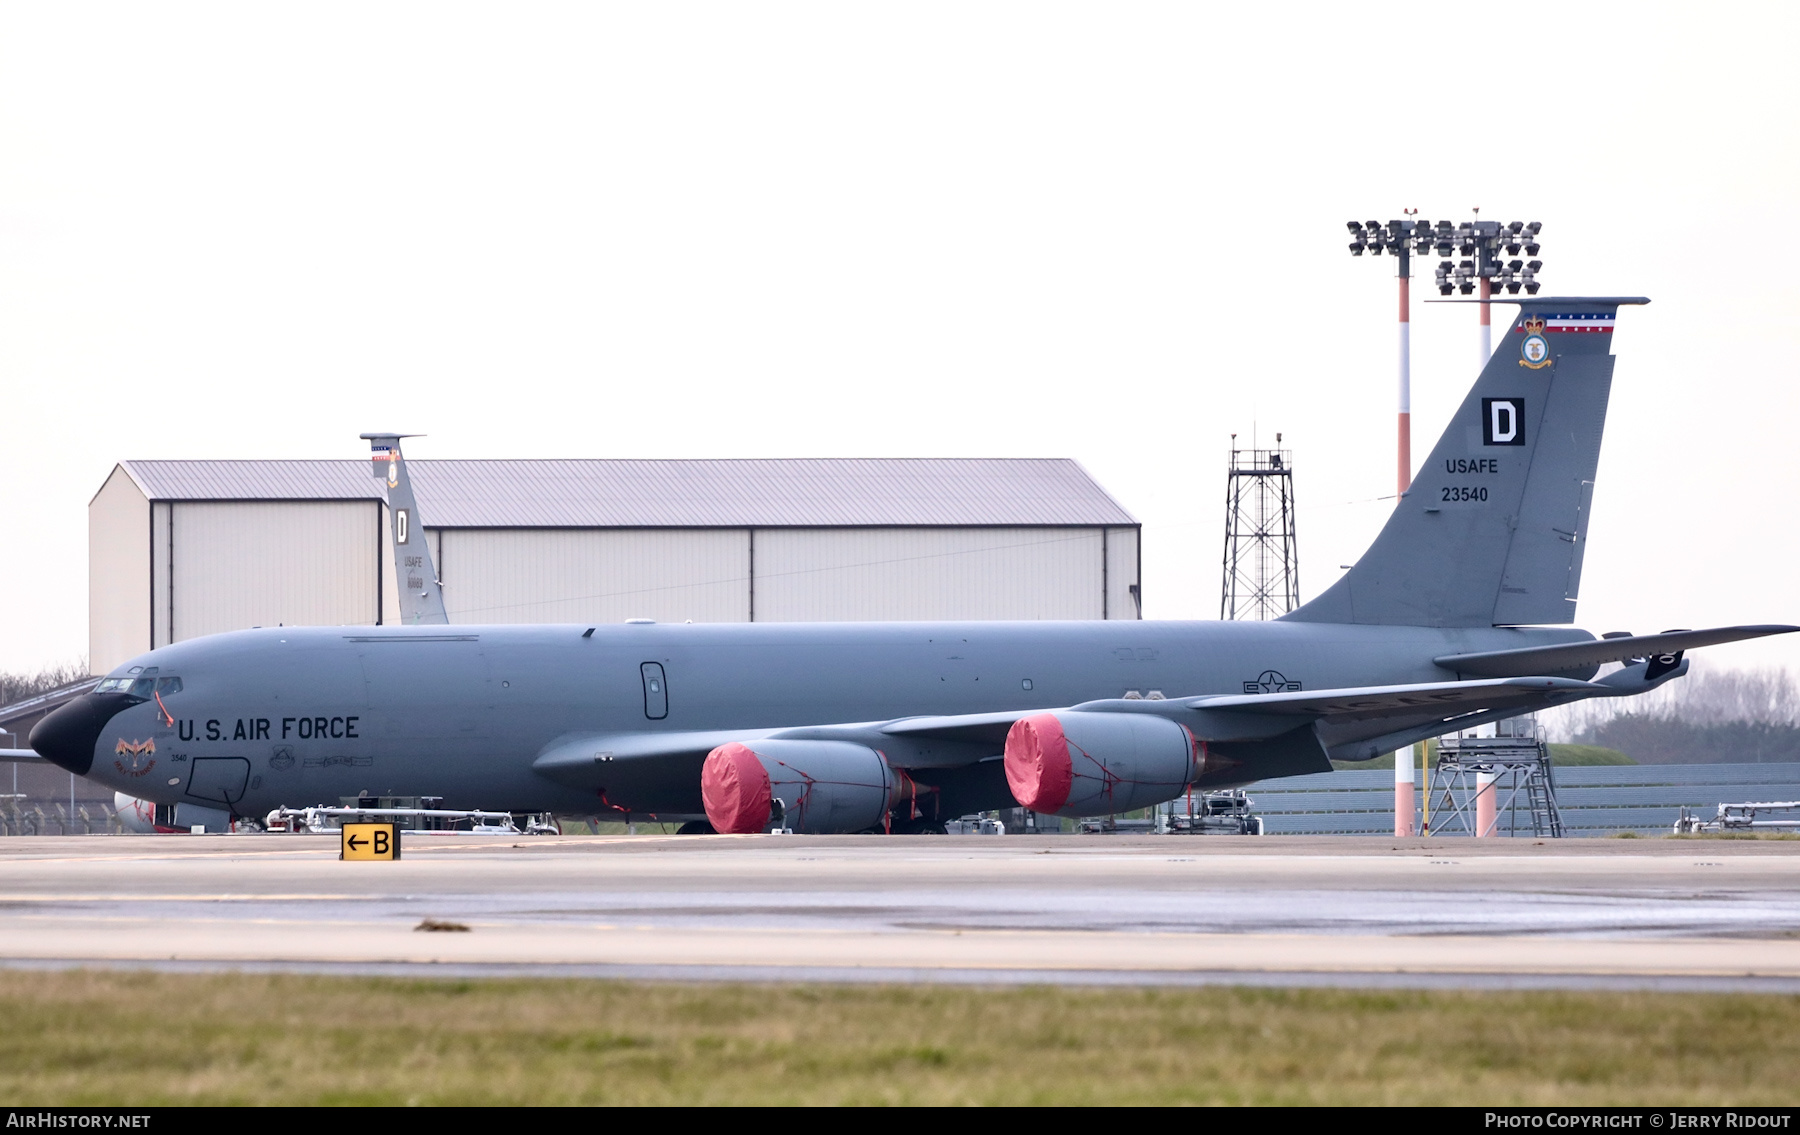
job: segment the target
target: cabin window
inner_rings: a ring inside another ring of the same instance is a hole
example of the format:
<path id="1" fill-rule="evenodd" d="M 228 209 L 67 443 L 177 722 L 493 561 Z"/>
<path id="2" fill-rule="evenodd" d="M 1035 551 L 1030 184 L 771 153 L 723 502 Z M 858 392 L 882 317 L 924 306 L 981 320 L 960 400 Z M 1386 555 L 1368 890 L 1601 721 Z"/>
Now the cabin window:
<path id="1" fill-rule="evenodd" d="M 644 662 L 640 666 L 644 695 L 645 713 L 648 718 L 658 720 L 665 718 L 668 712 L 666 681 L 662 666 L 654 662 Z"/>

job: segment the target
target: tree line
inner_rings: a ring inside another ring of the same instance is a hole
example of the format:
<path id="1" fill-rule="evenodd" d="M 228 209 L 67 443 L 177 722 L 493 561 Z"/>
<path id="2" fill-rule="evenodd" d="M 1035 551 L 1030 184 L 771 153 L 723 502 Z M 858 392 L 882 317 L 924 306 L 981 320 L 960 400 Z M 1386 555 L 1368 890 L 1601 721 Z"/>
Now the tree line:
<path id="1" fill-rule="evenodd" d="M 47 666 L 35 671 L 0 671 L 0 706 L 10 705 L 90 677 L 87 662 L 84 658 L 75 661 Z"/>
<path id="2" fill-rule="evenodd" d="M 1786 668 L 1775 666 L 1741 669 L 1701 669 L 1698 662 L 1688 676 L 1638 698 L 1581 702 L 1539 715 L 1548 735 L 1557 740 L 1615 748 L 1643 764 L 1692 763 L 1755 763 L 1800 761 L 1800 685 Z"/>

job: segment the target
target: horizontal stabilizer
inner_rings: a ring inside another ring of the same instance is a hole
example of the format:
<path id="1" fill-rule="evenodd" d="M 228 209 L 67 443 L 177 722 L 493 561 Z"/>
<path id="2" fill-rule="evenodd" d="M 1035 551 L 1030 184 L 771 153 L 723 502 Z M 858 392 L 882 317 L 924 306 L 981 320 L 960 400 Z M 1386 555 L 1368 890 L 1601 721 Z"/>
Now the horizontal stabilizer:
<path id="1" fill-rule="evenodd" d="M 1785 625 L 1755 625 L 1694 630 L 1672 631 L 1659 634 L 1621 637 L 1584 642 L 1486 652 L 1445 655 L 1433 659 L 1437 666 L 1463 674 L 1487 677 L 1509 677 L 1552 674 L 1594 668 L 1600 664 L 1675 653 L 1696 648 L 1797 631 L 1800 627 Z"/>

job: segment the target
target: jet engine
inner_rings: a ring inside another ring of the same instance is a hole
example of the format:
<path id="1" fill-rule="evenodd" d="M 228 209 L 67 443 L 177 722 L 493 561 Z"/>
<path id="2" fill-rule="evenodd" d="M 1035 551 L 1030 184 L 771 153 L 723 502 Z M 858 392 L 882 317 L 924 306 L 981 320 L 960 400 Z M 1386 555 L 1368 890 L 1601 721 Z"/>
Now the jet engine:
<path id="1" fill-rule="evenodd" d="M 115 816 L 125 831 L 137 834 L 185 834 L 200 826 L 211 832 L 240 831 L 240 823 L 226 810 L 188 804 L 165 805 L 130 796 L 118 791 L 114 798 Z"/>
<path id="2" fill-rule="evenodd" d="M 707 816 L 716 832 L 738 834 L 764 831 L 775 817 L 796 833 L 849 833 L 884 827 L 889 809 L 920 791 L 905 773 L 891 767 L 880 752 L 856 743 L 821 740 L 759 740 L 721 745 L 709 754 L 702 769 L 702 797 Z M 782 803 L 781 815 L 777 818 L 774 801 Z"/>
<path id="3" fill-rule="evenodd" d="M 1124 813 L 1175 798 L 1204 771 L 1205 750 L 1186 727 L 1164 717 L 1140 713 L 1067 711 L 1032 715 L 1014 723 L 1008 733 L 1004 753 L 1004 769 L 1011 792 L 1020 804 L 1036 812 L 1072 817 Z"/>
<path id="4" fill-rule="evenodd" d="M 177 806 L 156 804 L 150 801 L 132 797 L 122 792 L 116 792 L 114 799 L 115 816 L 125 831 L 137 834 L 167 834 L 187 831 L 176 825 L 175 811 Z"/>
<path id="5" fill-rule="evenodd" d="M 152 834 L 158 831 L 156 816 L 158 806 L 148 801 L 131 797 L 124 793 L 115 793 L 115 815 L 127 832 L 139 834 Z"/>

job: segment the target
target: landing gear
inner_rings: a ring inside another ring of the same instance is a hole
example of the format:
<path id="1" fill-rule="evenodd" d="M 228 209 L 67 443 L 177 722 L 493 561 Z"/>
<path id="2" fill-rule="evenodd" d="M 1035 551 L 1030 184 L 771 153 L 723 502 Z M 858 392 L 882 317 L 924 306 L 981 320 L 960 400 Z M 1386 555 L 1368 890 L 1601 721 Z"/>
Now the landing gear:
<path id="1" fill-rule="evenodd" d="M 889 830 L 893 835 L 946 835 L 946 829 L 943 821 L 928 817 L 921 817 L 915 819 L 893 822 Z"/>

